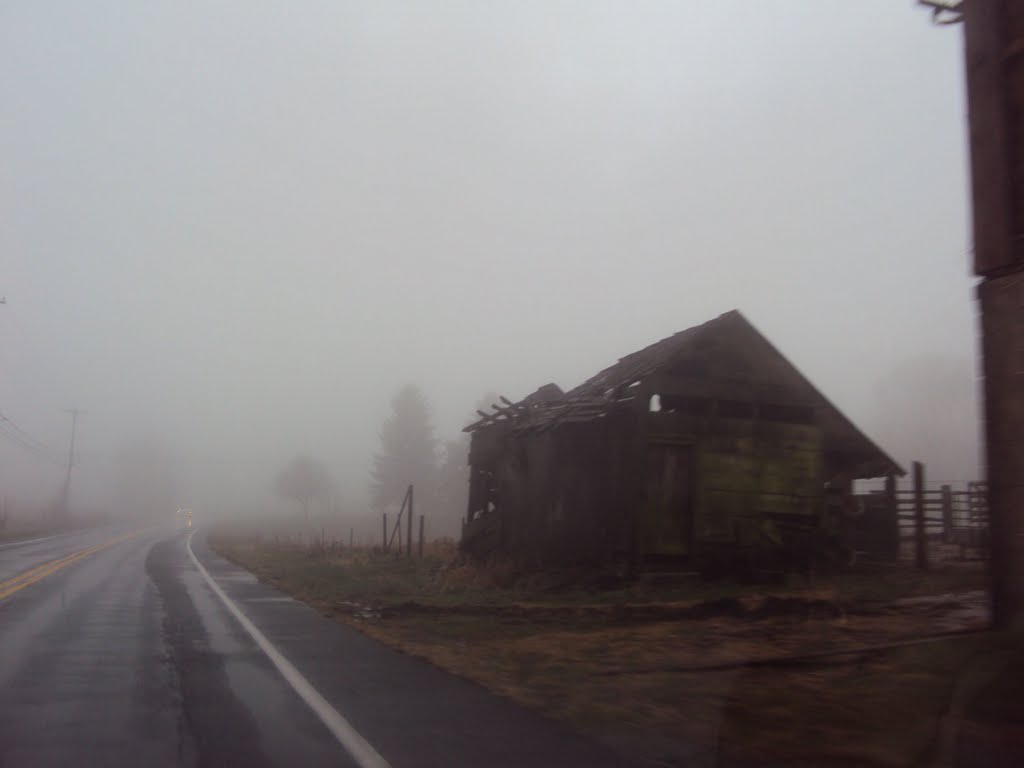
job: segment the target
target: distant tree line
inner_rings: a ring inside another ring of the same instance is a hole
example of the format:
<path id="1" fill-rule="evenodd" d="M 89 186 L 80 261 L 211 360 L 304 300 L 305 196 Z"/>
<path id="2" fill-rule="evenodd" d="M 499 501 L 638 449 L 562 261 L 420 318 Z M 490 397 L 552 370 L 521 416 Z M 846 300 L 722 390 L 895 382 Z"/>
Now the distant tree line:
<path id="1" fill-rule="evenodd" d="M 392 399 L 390 413 L 380 428 L 380 447 L 373 457 L 370 481 L 370 505 L 374 513 L 397 512 L 410 484 L 415 487 L 415 515 L 425 515 L 430 535 L 458 538 L 467 504 L 469 471 L 468 464 L 469 435 L 460 432 L 456 437 L 440 440 L 436 437 L 430 405 L 420 388 L 410 384 L 400 389 Z M 273 489 L 280 498 L 295 504 L 307 524 L 311 510 L 317 504 L 328 504 L 333 488 L 332 476 L 324 464 L 301 452 L 281 469 L 274 480 Z M 497 397 L 488 395 L 476 405 L 480 408 L 488 407 Z M 470 415 L 467 424 L 477 418 Z"/>

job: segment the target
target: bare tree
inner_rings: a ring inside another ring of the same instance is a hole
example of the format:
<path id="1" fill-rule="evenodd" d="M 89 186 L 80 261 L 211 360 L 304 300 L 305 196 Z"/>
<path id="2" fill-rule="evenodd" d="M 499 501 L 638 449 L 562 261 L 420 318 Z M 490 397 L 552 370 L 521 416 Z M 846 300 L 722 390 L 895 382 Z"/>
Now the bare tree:
<path id="1" fill-rule="evenodd" d="M 331 480 L 330 473 L 323 464 L 305 454 L 300 454 L 293 458 L 278 474 L 275 480 L 274 489 L 277 494 L 285 499 L 298 502 L 304 518 L 308 523 L 310 505 L 313 501 L 328 499 L 331 488 Z"/>

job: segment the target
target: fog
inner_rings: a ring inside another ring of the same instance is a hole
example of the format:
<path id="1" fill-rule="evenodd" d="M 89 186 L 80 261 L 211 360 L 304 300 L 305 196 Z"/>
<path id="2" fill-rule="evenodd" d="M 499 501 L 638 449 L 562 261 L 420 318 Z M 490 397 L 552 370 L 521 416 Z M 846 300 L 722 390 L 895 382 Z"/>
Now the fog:
<path id="1" fill-rule="evenodd" d="M 761 3 L 595 2 L 202 2 L 5 3 L 0 13 L 0 206 L 0 414 L 0 493 L 26 506 L 51 504 L 63 483 L 73 407 L 80 407 L 72 491 L 74 509 L 122 511 L 167 504 L 214 510 L 278 510 L 273 477 L 300 452 L 326 464 L 336 487 L 331 507 L 339 514 L 366 515 L 370 467 L 395 392 L 412 382 L 427 396 L 438 440 L 455 438 L 485 391 L 518 398 L 550 380 L 568 388 L 636 348 L 737 307 L 857 424 L 901 462 L 924 460 L 937 481 L 977 479 L 976 323 L 969 260 L 965 122 L 959 29 L 935 27 L 911 0 Z M 11 421 L 46 449 L 11 439 Z M 159 489 L 160 499 L 138 500 L 138 484 Z"/>

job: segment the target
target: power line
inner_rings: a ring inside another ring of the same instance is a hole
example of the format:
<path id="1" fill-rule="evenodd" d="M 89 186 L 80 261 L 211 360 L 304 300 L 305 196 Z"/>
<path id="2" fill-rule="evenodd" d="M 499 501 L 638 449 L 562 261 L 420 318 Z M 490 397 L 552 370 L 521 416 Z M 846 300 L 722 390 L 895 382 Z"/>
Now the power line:
<path id="1" fill-rule="evenodd" d="M 0 435 L 16 446 L 29 453 L 48 462 L 60 466 L 56 457 L 56 453 L 47 446 L 20 427 L 8 417 L 0 412 Z"/>
<path id="2" fill-rule="evenodd" d="M 39 449 L 34 445 L 24 439 L 19 435 L 2 424 L 0 424 L 0 435 L 5 437 L 11 442 L 27 451 L 34 453 L 40 453 Z"/>
<path id="3" fill-rule="evenodd" d="M 45 459 L 55 464 L 60 464 L 54 457 L 31 443 L 26 441 L 16 434 L 4 428 L 0 428 L 0 434 L 10 442 L 25 451 L 31 454 Z"/>
<path id="4" fill-rule="evenodd" d="M 22 428 L 6 415 L 0 412 L 0 422 L 3 422 L 24 440 L 41 450 L 51 454 L 56 454 L 53 450 L 49 448 L 46 444 L 39 440 Z"/>
<path id="5" fill-rule="evenodd" d="M 61 466 L 61 464 L 55 457 L 44 450 L 27 441 L 14 432 L 8 429 L 2 424 L 0 424 L 0 435 L 24 451 L 38 458 L 43 459 L 56 466 Z"/>
<path id="6" fill-rule="evenodd" d="M 9 433 L 11 432 L 22 442 L 27 443 L 35 449 L 53 455 L 57 454 L 43 442 L 22 428 L 6 415 L 0 412 L 0 426 L 3 426 Z"/>

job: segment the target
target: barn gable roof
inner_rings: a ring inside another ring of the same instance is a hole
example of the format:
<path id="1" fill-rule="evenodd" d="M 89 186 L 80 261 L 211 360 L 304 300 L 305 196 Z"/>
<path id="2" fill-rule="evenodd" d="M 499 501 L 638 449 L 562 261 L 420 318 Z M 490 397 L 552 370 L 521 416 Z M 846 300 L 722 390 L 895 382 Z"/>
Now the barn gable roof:
<path id="1" fill-rule="evenodd" d="M 555 385 L 547 385 L 518 403 L 503 401 L 507 404 L 464 430 L 469 432 L 495 422 L 508 421 L 513 429 L 549 429 L 560 423 L 597 419 L 630 402 L 642 383 L 657 389 L 659 379 L 685 384 L 688 394 L 739 400 L 813 406 L 825 434 L 826 449 L 850 457 L 856 477 L 874 477 L 889 473 L 904 474 L 904 470 L 852 423 L 791 362 L 736 309 L 699 325 L 683 330 L 624 357 L 562 395 Z"/>

